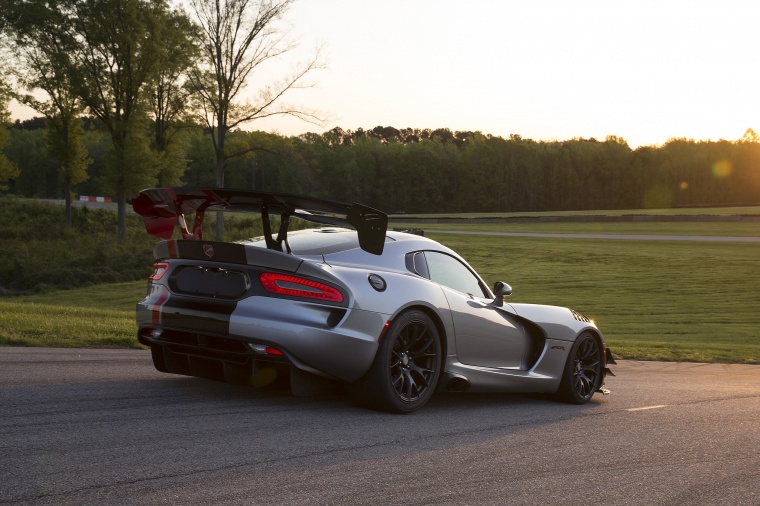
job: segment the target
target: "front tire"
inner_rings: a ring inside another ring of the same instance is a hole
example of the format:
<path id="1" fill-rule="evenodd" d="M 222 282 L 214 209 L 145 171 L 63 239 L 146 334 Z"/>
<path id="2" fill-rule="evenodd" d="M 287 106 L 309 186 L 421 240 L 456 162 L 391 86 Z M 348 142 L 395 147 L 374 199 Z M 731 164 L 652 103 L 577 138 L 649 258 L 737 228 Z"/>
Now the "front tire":
<path id="1" fill-rule="evenodd" d="M 354 399 L 362 405 L 374 409 L 399 413 L 412 413 L 426 404 L 434 392 L 440 375 L 442 359 L 442 348 L 439 335 L 435 324 L 424 312 L 413 310 L 401 315 L 394 320 L 383 337 L 370 370 L 359 380 L 353 384 L 351 389 Z"/>
<path id="2" fill-rule="evenodd" d="M 589 401 L 602 384 L 603 376 L 603 351 L 597 339 L 592 334 L 585 332 L 578 337 L 572 347 L 565 366 L 560 386 L 556 394 L 557 398 L 564 402 L 575 404 L 582 404 Z"/>

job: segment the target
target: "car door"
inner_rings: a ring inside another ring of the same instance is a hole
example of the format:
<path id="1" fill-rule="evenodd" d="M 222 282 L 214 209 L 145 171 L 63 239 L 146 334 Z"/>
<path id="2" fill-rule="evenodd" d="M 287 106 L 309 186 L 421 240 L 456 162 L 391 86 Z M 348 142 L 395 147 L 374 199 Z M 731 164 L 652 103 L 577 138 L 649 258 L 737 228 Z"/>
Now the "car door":
<path id="1" fill-rule="evenodd" d="M 492 299 L 485 297 L 488 293 L 479 278 L 460 260 L 450 255 L 435 251 L 424 251 L 428 277 L 441 285 L 450 307 L 455 330 L 456 353 L 460 361 L 465 364 L 487 367 L 525 369 L 527 353 L 529 348 L 528 338 L 522 326 L 516 318 L 492 305 Z"/>

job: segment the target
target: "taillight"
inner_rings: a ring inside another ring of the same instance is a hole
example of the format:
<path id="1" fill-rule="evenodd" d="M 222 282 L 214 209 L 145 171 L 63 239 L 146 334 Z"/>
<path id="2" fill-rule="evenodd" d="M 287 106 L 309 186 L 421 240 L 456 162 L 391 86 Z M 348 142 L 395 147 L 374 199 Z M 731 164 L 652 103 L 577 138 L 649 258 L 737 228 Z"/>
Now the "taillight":
<path id="1" fill-rule="evenodd" d="M 154 269 L 153 274 L 148 278 L 152 281 L 157 281 L 161 279 L 165 274 L 168 270 L 170 264 L 163 262 L 159 262 L 154 264 Z"/>
<path id="2" fill-rule="evenodd" d="M 335 302 L 343 302 L 343 296 L 340 291 L 326 284 L 311 280 L 290 275 L 267 272 L 263 272 L 259 277 L 261 283 L 267 291 L 277 294 L 297 297 L 310 298 L 326 301 Z"/>
<path id="3" fill-rule="evenodd" d="M 264 355 L 275 356 L 285 356 L 284 352 L 276 348 L 262 344 L 249 343 L 248 345 L 255 353 Z"/>

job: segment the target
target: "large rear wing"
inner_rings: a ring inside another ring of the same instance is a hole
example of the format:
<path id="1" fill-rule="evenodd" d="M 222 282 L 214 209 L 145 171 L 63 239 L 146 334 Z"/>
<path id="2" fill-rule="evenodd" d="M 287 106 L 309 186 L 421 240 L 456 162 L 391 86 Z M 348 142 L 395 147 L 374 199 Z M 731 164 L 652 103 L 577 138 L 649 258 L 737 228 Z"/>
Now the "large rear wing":
<path id="1" fill-rule="evenodd" d="M 267 248 L 282 251 L 284 245 L 288 253 L 287 234 L 290 218 L 294 217 L 320 224 L 345 227 L 349 226 L 357 230 L 360 247 L 367 252 L 379 255 L 383 250 L 388 219 L 385 213 L 357 203 L 350 204 L 298 195 L 215 188 L 167 187 L 142 190 L 132 201 L 134 211 L 143 217 L 146 229 L 151 234 L 162 239 L 170 239 L 177 224 L 184 240 L 202 240 L 202 225 L 206 211 L 256 212 L 261 214 Z M 273 233 L 269 215 L 280 215 L 280 225 L 276 237 Z M 196 214 L 191 228 L 187 226 L 185 214 Z"/>

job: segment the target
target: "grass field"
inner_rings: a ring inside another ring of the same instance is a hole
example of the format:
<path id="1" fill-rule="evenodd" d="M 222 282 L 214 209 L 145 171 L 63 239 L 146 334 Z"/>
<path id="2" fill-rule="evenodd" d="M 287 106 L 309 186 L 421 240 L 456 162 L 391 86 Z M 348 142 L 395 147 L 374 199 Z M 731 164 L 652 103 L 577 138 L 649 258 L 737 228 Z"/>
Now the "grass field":
<path id="1" fill-rule="evenodd" d="M 508 301 L 563 305 L 576 309 L 595 320 L 616 356 L 634 359 L 711 362 L 760 363 L 760 267 L 760 244 L 691 242 L 590 240 L 484 236 L 465 236 L 431 232 L 429 236 L 461 252 L 490 284 L 500 279 L 513 285 L 514 294 Z M 0 298 L 0 345 L 139 347 L 135 337 L 134 305 L 144 294 L 146 282 L 113 284 L 14 298 Z M 721 224 L 664 223 L 660 224 L 616 223 L 616 232 L 637 225 L 668 225 L 676 235 L 693 235 L 692 225 L 728 225 Z M 555 223 L 555 231 L 578 232 L 577 223 Z M 700 235 L 720 235 L 716 230 L 700 228 Z M 477 224 L 467 229 L 489 230 L 490 225 Z M 526 232 L 544 232 L 534 226 Z"/>
<path id="2" fill-rule="evenodd" d="M 461 218 L 496 217 L 538 217 L 555 216 L 559 217 L 568 216 L 615 216 L 638 215 L 671 216 L 693 216 L 697 215 L 718 216 L 745 215 L 760 215 L 760 206 L 736 206 L 734 207 L 704 207 L 682 208 L 652 209 L 604 210 L 562 211 L 527 212 L 491 213 L 452 213 L 430 214 L 408 214 L 392 215 L 393 218 L 398 219 L 405 217 L 424 218 L 432 218 L 455 217 Z"/>
<path id="3" fill-rule="evenodd" d="M 594 319 L 604 334 L 608 344 L 617 355 L 627 358 L 657 360 L 760 363 L 760 270 L 758 266 L 760 244 L 726 243 L 690 243 L 659 241 L 586 240 L 428 234 L 462 253 L 490 284 L 498 280 L 509 282 L 515 291 L 509 301 L 561 305 L 573 308 Z"/>
<path id="4" fill-rule="evenodd" d="M 464 221 L 456 223 L 423 223 L 408 220 L 413 218 L 430 220 L 450 218 L 465 220 L 504 218 L 590 217 L 597 216 L 613 217 L 634 215 L 639 216 L 742 216 L 760 216 L 760 207 L 727 207 L 723 208 L 689 208 L 667 209 L 595 211 L 571 211 L 520 213 L 509 213 L 394 215 L 390 217 L 390 226 L 397 228 L 422 228 L 428 230 L 471 230 L 522 233 L 560 233 L 654 235 L 744 236 L 760 236 L 760 221 L 756 222 L 723 221 L 719 222 L 691 222 L 687 221 L 671 222 L 596 222 L 592 221 L 576 222 L 568 222 L 516 223 L 512 222 L 482 223 Z"/>
<path id="5" fill-rule="evenodd" d="M 391 221 L 389 226 L 395 228 L 421 228 L 427 230 L 447 230 L 466 231 L 473 230 L 493 232 L 530 233 L 602 234 L 651 235 L 721 236 L 760 237 L 760 222 L 630 222 L 614 223 L 592 222 L 569 223 L 565 222 L 543 223 L 419 223 L 404 221 Z"/>
<path id="6" fill-rule="evenodd" d="M 85 288 L 57 291 L 29 296 L 0 298 L 0 345 L 68 347 L 104 347 L 137 348 L 141 347 L 136 339 L 135 304 L 145 295 L 146 281 L 98 285 Z"/>

